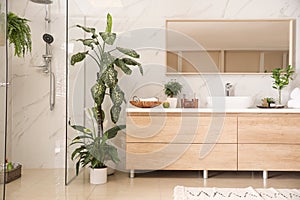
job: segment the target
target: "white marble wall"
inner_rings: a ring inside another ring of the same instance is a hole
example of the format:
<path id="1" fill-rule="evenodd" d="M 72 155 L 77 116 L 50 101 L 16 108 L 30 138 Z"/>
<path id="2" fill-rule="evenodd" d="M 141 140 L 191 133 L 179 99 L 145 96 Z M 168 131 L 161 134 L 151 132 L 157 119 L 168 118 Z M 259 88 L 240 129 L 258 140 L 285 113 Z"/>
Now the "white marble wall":
<path id="1" fill-rule="evenodd" d="M 64 0 L 53 0 L 52 13 L 52 33 L 56 39 L 52 46 L 54 55 L 53 64 L 57 78 L 57 102 L 55 110 L 51 112 L 48 105 L 49 91 L 49 77 L 33 66 L 41 63 L 44 50 L 44 43 L 41 38 L 44 30 L 44 17 L 45 13 L 44 6 L 32 3 L 27 0 L 20 1 L 16 0 L 10 0 L 10 9 L 31 20 L 33 40 L 33 52 L 24 59 L 11 57 L 12 79 L 12 113 L 11 152 L 13 160 L 23 163 L 26 168 L 62 168 L 64 164 L 65 110 L 65 55 L 61 47 L 65 40 L 64 13 Z M 120 45 L 137 48 L 142 56 L 141 60 L 146 74 L 142 77 L 135 71 L 133 75 L 134 79 L 122 78 L 121 82 L 129 98 L 140 85 L 154 85 L 158 87 L 172 77 L 165 77 L 165 58 L 164 53 L 160 48 L 164 49 L 164 36 L 159 34 L 157 29 L 164 28 L 166 19 L 264 19 L 293 18 L 300 19 L 300 0 L 212 0 L 208 1 L 198 0 L 166 0 L 162 1 L 156 0 L 120 0 L 122 4 L 111 8 L 101 7 L 100 3 L 93 5 L 93 1 L 69 0 L 71 26 L 76 23 L 82 23 L 83 17 L 87 15 L 87 25 L 95 26 L 102 30 L 105 25 L 105 18 L 107 11 L 112 14 L 114 22 L 114 31 L 121 33 Z M 186 93 L 194 91 L 201 101 L 204 107 L 205 99 L 209 92 L 204 84 L 205 80 L 212 82 L 216 79 L 234 84 L 236 93 L 242 95 L 251 95 L 259 99 L 264 96 L 274 96 L 278 95 L 271 87 L 272 81 L 269 75 L 219 75 L 215 76 L 191 76 L 175 77 L 185 83 Z M 291 88 L 300 85 L 299 75 L 284 92 L 284 101 L 286 101 Z M 145 96 L 162 95 L 162 91 L 158 89 L 141 92 L 140 94 Z M 300 48 L 299 39 L 297 42 L 296 63 L 300 63 Z M 300 22 L 297 22 L 297 35 L 299 35 Z M 140 38 L 134 38 L 135 34 L 144 36 Z M 74 85 L 70 85 L 70 91 L 74 91 Z M 74 79 L 77 75 L 71 74 Z M 95 79 L 92 73 L 90 78 Z M 76 51 L 80 47 L 75 46 Z M 147 46 L 152 48 L 146 50 Z"/>
<path id="2" fill-rule="evenodd" d="M 42 39 L 42 36 L 45 32 L 45 6 L 40 4 L 36 4 L 29 1 L 20 1 L 14 0 L 10 2 L 10 9 L 20 15 L 30 19 L 30 25 L 32 33 L 32 53 L 23 58 L 18 58 L 11 56 L 11 60 L 10 67 L 12 71 L 12 130 L 10 133 L 10 148 L 11 159 L 15 161 L 23 164 L 25 168 L 64 168 L 64 153 L 65 117 L 66 78 L 65 71 L 65 51 L 61 48 L 65 40 L 65 12 L 62 6 L 63 1 L 55 1 L 51 8 L 51 33 L 54 37 L 52 66 L 56 76 L 56 105 L 53 111 L 49 111 L 49 74 L 43 73 L 41 69 L 35 66 L 44 64 L 42 56 L 45 52 L 45 44 Z"/>

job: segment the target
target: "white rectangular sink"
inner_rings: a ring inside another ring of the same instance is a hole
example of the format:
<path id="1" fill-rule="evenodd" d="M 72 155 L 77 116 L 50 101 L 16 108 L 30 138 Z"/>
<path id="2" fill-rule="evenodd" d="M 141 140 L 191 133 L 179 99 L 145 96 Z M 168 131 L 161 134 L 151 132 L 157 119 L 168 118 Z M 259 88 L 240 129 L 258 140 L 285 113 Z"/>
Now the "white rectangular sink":
<path id="1" fill-rule="evenodd" d="M 252 107 L 253 103 L 252 97 L 250 96 L 211 96 L 207 97 L 207 107 L 219 110 L 234 109 L 244 109 Z"/>

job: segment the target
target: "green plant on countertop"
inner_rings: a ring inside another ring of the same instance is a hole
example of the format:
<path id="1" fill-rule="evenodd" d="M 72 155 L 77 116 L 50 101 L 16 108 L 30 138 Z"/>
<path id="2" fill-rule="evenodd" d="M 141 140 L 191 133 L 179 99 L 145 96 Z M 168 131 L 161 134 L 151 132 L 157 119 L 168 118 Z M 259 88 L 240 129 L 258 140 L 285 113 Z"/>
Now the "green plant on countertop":
<path id="1" fill-rule="evenodd" d="M 90 130 L 81 126 L 72 125 L 73 128 L 83 133 L 72 140 L 74 145 L 77 140 L 81 140 L 87 138 L 95 148 L 92 148 L 87 144 L 80 143 L 81 147 L 73 152 L 72 158 L 78 159 L 76 168 L 78 175 L 79 165 L 85 166 L 89 163 L 91 163 L 91 167 L 105 167 L 105 160 L 110 159 L 114 161 L 119 160 L 114 157 L 115 153 L 110 146 L 106 145 L 109 140 L 116 136 L 119 131 L 125 128 L 125 125 L 116 125 L 119 119 L 122 103 L 125 102 L 125 95 L 118 83 L 118 73 L 117 68 L 126 75 L 131 75 L 132 71 L 130 66 L 138 66 L 141 74 L 143 74 L 143 69 L 140 63 L 131 58 L 140 58 L 139 54 L 135 50 L 119 47 L 112 48 L 117 34 L 112 32 L 112 18 L 110 14 L 107 15 L 106 31 L 98 33 L 95 28 L 81 26 L 80 24 L 76 26 L 90 35 L 90 38 L 77 40 L 90 49 L 86 51 L 77 53 L 71 57 L 71 65 L 73 65 L 84 60 L 89 56 L 99 68 L 96 78 L 96 83 L 92 86 L 91 91 L 92 97 L 94 101 L 94 106 L 92 109 L 93 115 L 97 123 L 97 131 L 92 134 Z M 103 103 L 106 96 L 110 97 L 112 105 L 109 111 L 103 110 Z M 115 126 L 111 128 L 104 127 L 104 118 L 109 115 L 114 125 Z M 123 57 L 117 57 L 111 53 L 117 51 L 123 55 Z M 96 150 L 99 146 L 100 149 Z"/>
<path id="2" fill-rule="evenodd" d="M 292 81 L 293 79 L 294 69 L 291 65 L 290 65 L 285 68 L 276 68 L 272 70 L 272 76 L 271 76 L 274 80 L 272 88 L 279 90 L 278 91 L 279 98 L 278 99 L 280 105 L 281 103 L 281 93 L 282 89 L 288 85 L 291 79 Z"/>
<path id="3" fill-rule="evenodd" d="M 8 30 L 7 31 L 9 43 L 14 45 L 14 55 L 18 57 L 24 57 L 26 53 L 31 52 L 32 47 L 31 34 L 31 30 L 29 25 L 28 24 L 29 20 L 18 16 L 15 13 L 11 12 L 7 15 Z"/>
<path id="4" fill-rule="evenodd" d="M 274 99 L 270 97 L 266 97 L 266 98 L 261 99 L 262 103 L 262 106 L 269 107 L 270 107 L 270 104 L 275 103 L 275 100 Z"/>
<path id="5" fill-rule="evenodd" d="M 167 96 L 168 97 L 172 98 L 177 96 L 181 91 L 182 89 L 182 85 L 175 80 L 172 80 L 170 81 L 164 85 L 164 91 Z"/>

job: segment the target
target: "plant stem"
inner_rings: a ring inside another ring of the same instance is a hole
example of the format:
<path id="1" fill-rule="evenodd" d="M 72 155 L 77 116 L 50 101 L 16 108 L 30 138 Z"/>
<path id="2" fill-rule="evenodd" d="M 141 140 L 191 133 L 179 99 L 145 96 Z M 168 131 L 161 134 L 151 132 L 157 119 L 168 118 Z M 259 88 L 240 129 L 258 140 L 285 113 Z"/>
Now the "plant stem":
<path id="1" fill-rule="evenodd" d="M 281 89 L 278 89 L 279 95 L 279 103 L 281 106 Z"/>
<path id="2" fill-rule="evenodd" d="M 95 61 L 99 67 L 100 69 L 101 67 L 101 65 L 100 64 L 94 56 L 89 53 L 88 54 L 94 61 L 95 59 Z"/>
<path id="3" fill-rule="evenodd" d="M 101 59 L 99 55 L 95 49 L 95 47 L 93 50 L 97 57 L 100 62 Z"/>
<path id="4" fill-rule="evenodd" d="M 116 49 L 117 48 L 113 49 L 107 52 L 110 53 L 116 50 Z"/>
<path id="5" fill-rule="evenodd" d="M 102 111 L 102 107 L 101 105 L 97 105 L 98 115 L 97 119 L 98 127 L 98 136 L 103 137 L 103 123 L 104 119 L 103 121 Z"/>

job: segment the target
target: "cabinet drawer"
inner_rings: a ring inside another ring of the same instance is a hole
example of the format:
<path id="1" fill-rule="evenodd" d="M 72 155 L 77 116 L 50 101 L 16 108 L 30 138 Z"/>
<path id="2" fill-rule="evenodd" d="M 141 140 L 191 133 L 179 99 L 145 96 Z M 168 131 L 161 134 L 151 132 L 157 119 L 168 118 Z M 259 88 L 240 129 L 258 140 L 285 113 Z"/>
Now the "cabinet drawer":
<path id="1" fill-rule="evenodd" d="M 127 116 L 126 125 L 127 125 L 126 134 L 127 134 L 126 141 L 129 142 L 155 142 L 178 143 L 237 143 L 237 117 L 208 117 L 188 116 L 153 116 Z"/>
<path id="2" fill-rule="evenodd" d="M 295 171 L 300 171 L 300 145 L 276 144 L 238 144 L 238 170 L 262 170 Z"/>
<path id="3" fill-rule="evenodd" d="M 237 144 L 194 144 L 190 145 L 184 144 L 165 144 L 143 143 L 127 143 L 126 150 L 126 169 L 134 169 L 155 170 L 159 169 L 174 170 L 200 170 L 204 169 L 211 170 L 237 170 Z"/>
<path id="4" fill-rule="evenodd" d="M 300 117 L 287 117 L 280 116 L 276 117 L 238 117 L 238 143 L 271 143 L 292 144 L 300 144 Z"/>

